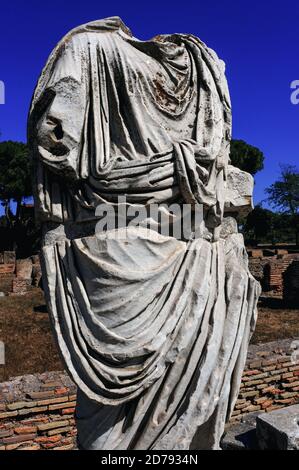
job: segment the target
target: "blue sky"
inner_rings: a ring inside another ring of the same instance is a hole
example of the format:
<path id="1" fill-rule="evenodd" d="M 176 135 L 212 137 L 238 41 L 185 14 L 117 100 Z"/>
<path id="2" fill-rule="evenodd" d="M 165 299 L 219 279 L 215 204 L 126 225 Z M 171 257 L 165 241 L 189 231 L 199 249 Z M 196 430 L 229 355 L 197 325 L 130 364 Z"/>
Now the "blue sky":
<path id="1" fill-rule="evenodd" d="M 0 80 L 6 84 L 6 104 L 0 106 L 0 140 L 26 140 L 26 122 L 29 104 L 38 76 L 51 50 L 66 32 L 77 25 L 96 19 L 117 15 L 130 27 L 134 35 L 141 39 L 148 39 L 157 34 L 178 32 L 195 34 L 215 50 L 226 63 L 233 108 L 233 137 L 244 140 L 262 150 L 266 155 L 265 170 L 256 176 L 255 202 L 265 199 L 264 188 L 273 182 L 279 174 L 279 162 L 298 165 L 299 149 L 299 106 L 292 105 L 290 99 L 290 83 L 294 80 L 299 80 L 299 1 L 231 1 L 205 0 L 173 1 L 153 0 L 146 2 L 112 0 L 103 2 L 90 0 L 78 1 L 51 0 L 51 2 L 12 0 L 1 5 L 0 52 Z"/>

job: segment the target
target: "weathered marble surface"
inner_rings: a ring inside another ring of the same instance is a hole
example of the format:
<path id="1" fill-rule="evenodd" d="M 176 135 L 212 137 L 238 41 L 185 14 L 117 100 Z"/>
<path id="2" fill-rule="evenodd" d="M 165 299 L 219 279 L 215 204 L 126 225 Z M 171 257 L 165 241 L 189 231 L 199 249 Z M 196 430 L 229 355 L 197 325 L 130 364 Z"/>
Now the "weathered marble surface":
<path id="1" fill-rule="evenodd" d="M 299 405 L 295 405 L 273 411 L 270 413 L 264 414 L 257 417 L 257 436 L 260 449 L 265 450 L 299 450 Z"/>
<path id="2" fill-rule="evenodd" d="M 162 35 L 150 41 L 138 41 L 119 18 L 109 18 L 84 25 L 70 32 L 53 51 L 37 85 L 31 106 L 28 133 L 35 169 L 35 201 L 38 216 L 44 225 L 43 271 L 46 296 L 57 340 L 68 371 L 79 388 L 77 419 L 79 446 L 88 449 L 217 449 L 224 427 L 236 400 L 250 336 L 255 324 L 259 285 L 249 273 L 243 240 L 232 217 L 251 208 L 252 177 L 229 165 L 231 118 L 230 102 L 222 60 L 196 37 L 186 34 Z M 111 204 L 117 211 L 119 195 L 126 195 L 128 207 L 175 202 L 203 206 L 204 226 L 199 237 L 187 240 L 174 238 L 141 226 L 127 228 L 126 237 L 117 237 L 121 229 L 95 236 L 96 208 L 101 203 Z"/>

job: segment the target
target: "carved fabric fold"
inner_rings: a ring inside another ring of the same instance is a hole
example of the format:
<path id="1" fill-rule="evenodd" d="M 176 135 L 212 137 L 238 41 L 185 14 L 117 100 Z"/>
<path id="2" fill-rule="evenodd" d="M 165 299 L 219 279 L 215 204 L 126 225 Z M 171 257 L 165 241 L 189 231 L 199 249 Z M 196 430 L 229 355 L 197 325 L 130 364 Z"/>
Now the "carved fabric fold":
<path id="1" fill-rule="evenodd" d="M 86 418 L 83 412 L 89 406 L 79 407 L 78 426 L 83 422 L 84 446 L 99 445 L 92 429 L 93 424 L 109 407 L 116 408 L 122 416 L 110 424 L 119 435 L 100 445 L 104 448 L 127 448 L 149 448 L 156 445 L 163 449 L 164 435 L 166 442 L 175 433 L 182 448 L 189 448 L 199 426 L 208 420 L 218 407 L 222 409 L 219 419 L 226 420 L 222 410 L 233 407 L 239 389 L 233 386 L 234 375 L 240 376 L 246 357 L 246 349 L 242 345 L 249 340 L 255 320 L 255 305 L 260 291 L 237 250 L 237 235 L 213 244 L 201 239 L 194 240 L 188 248 L 186 244 L 145 229 L 129 228 L 126 239 L 118 239 L 118 230 L 101 240 L 91 237 L 85 239 L 62 242 L 43 248 L 43 255 L 47 277 L 49 306 L 60 349 L 72 378 L 86 397 L 94 403 L 95 416 Z M 149 397 L 152 401 L 152 409 L 147 410 Z M 120 421 L 126 431 L 119 431 Z M 217 421 L 215 430 L 223 425 Z M 134 423 L 134 412 L 139 421 Z M 102 430 L 100 439 L 104 439 Z"/>
<path id="2" fill-rule="evenodd" d="M 90 33 L 90 28 L 79 28 L 60 43 L 52 54 L 40 78 L 32 103 L 29 124 L 29 135 L 34 151 L 37 211 L 41 219 L 54 221 L 75 220 L 78 212 L 86 211 L 88 219 L 93 216 L 99 195 L 108 201 L 114 201 L 119 194 L 126 194 L 129 203 L 167 202 L 183 195 L 208 209 L 213 208 L 219 226 L 223 210 L 225 193 L 217 194 L 217 184 L 223 185 L 228 160 L 231 118 L 230 104 L 222 61 L 198 39 L 189 35 L 166 35 L 152 41 L 139 41 L 120 30 L 108 33 L 98 30 L 95 25 Z M 58 188 L 56 181 L 61 174 L 69 179 L 65 186 Z"/>

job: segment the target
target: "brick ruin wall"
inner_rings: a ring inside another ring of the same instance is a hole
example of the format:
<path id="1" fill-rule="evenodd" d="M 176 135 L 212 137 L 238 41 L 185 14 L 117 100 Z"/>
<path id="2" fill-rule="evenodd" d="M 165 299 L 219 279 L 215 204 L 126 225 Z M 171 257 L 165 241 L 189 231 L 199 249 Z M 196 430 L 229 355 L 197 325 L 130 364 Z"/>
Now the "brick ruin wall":
<path id="1" fill-rule="evenodd" d="M 298 267 L 299 261 L 299 253 L 290 253 L 286 250 L 276 250 L 271 253 L 270 250 L 264 250 L 256 249 L 254 250 L 248 250 L 249 260 L 249 268 L 254 277 L 261 283 L 264 292 L 271 292 L 276 295 L 283 296 L 285 302 L 295 306 L 299 306 L 299 271 Z"/>
<path id="2" fill-rule="evenodd" d="M 65 372 L 46 372 L 48 373 L 22 376 L 0 384 L 0 450 L 73 450 L 76 446 L 76 431 L 74 415 L 76 400 L 76 388 Z"/>
<path id="3" fill-rule="evenodd" d="M 0 252 L 0 292 L 7 294 L 12 291 L 12 283 L 15 278 L 15 271 L 16 265 L 15 252 Z"/>
<path id="4" fill-rule="evenodd" d="M 299 272 L 297 268 L 291 268 L 291 265 L 299 260 L 299 253 L 288 253 L 288 251 L 283 249 L 268 250 L 256 249 L 248 249 L 249 261 L 249 267 L 252 274 L 262 285 L 264 291 L 270 291 L 277 295 L 281 295 L 285 292 L 284 297 L 286 301 L 299 304 L 299 295 L 297 295 L 299 282 Z M 16 260 L 14 252 L 0 252 L 0 291 L 6 295 L 22 295 L 27 292 L 31 285 L 38 286 L 41 280 L 41 269 L 38 255 L 25 259 Z"/>
<path id="5" fill-rule="evenodd" d="M 256 345 L 250 345 L 245 368 L 243 373 L 239 396 L 232 414 L 231 420 L 236 421 L 240 419 L 246 414 L 253 412 L 269 412 L 273 410 L 299 403 L 299 337 L 298 339 L 282 340 Z"/>
<path id="6" fill-rule="evenodd" d="M 283 273 L 283 298 L 286 303 L 291 306 L 299 307 L 299 259 L 293 261 Z"/>
<path id="7" fill-rule="evenodd" d="M 76 448 L 76 429 L 74 416 L 76 400 L 76 388 L 65 372 L 48 372 L 42 374 L 28 375 L 15 378 L 8 382 L 0 384 L 0 450 L 71 450 Z M 236 422 L 249 413 L 254 412 L 265 413 L 280 408 L 299 403 L 299 341 L 289 340 L 284 340 L 260 345 L 250 345 L 247 361 L 242 380 L 239 396 L 231 418 L 231 422 Z"/>
<path id="8" fill-rule="evenodd" d="M 41 275 L 41 269 L 38 255 L 34 255 L 29 258 L 16 260 L 15 253 L 11 251 L 6 251 L 4 252 L 0 252 L 0 293 L 7 295 L 24 295 L 29 290 L 31 285 L 36 286 L 40 285 Z"/>

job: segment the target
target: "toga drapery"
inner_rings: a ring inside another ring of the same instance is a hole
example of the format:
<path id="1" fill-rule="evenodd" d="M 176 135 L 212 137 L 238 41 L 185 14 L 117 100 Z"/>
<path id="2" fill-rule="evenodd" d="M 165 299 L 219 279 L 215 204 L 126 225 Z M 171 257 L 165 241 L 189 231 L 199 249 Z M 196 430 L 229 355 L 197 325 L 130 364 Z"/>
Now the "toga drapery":
<path id="1" fill-rule="evenodd" d="M 87 24 L 73 30 L 61 41 L 51 55 L 38 83 L 31 106 L 28 135 L 34 163 L 35 199 L 37 214 L 44 227 L 42 258 L 46 298 L 59 347 L 68 370 L 79 389 L 76 414 L 79 446 L 86 449 L 185 449 L 218 448 L 223 429 L 235 403 L 250 336 L 254 327 L 259 286 L 249 273 L 242 237 L 234 230 L 222 230 L 226 206 L 231 124 L 231 112 L 223 62 L 195 36 L 180 34 L 159 36 L 150 41 L 138 41 L 117 17 Z M 115 229 L 115 233 L 126 229 L 126 237 L 114 237 L 104 232 L 98 237 L 94 234 L 97 206 L 104 203 L 118 209 L 118 196 L 126 196 L 126 206 L 148 207 L 154 203 L 161 205 L 173 202 L 203 206 L 204 226 L 201 236 L 179 240 L 142 226 Z"/>

